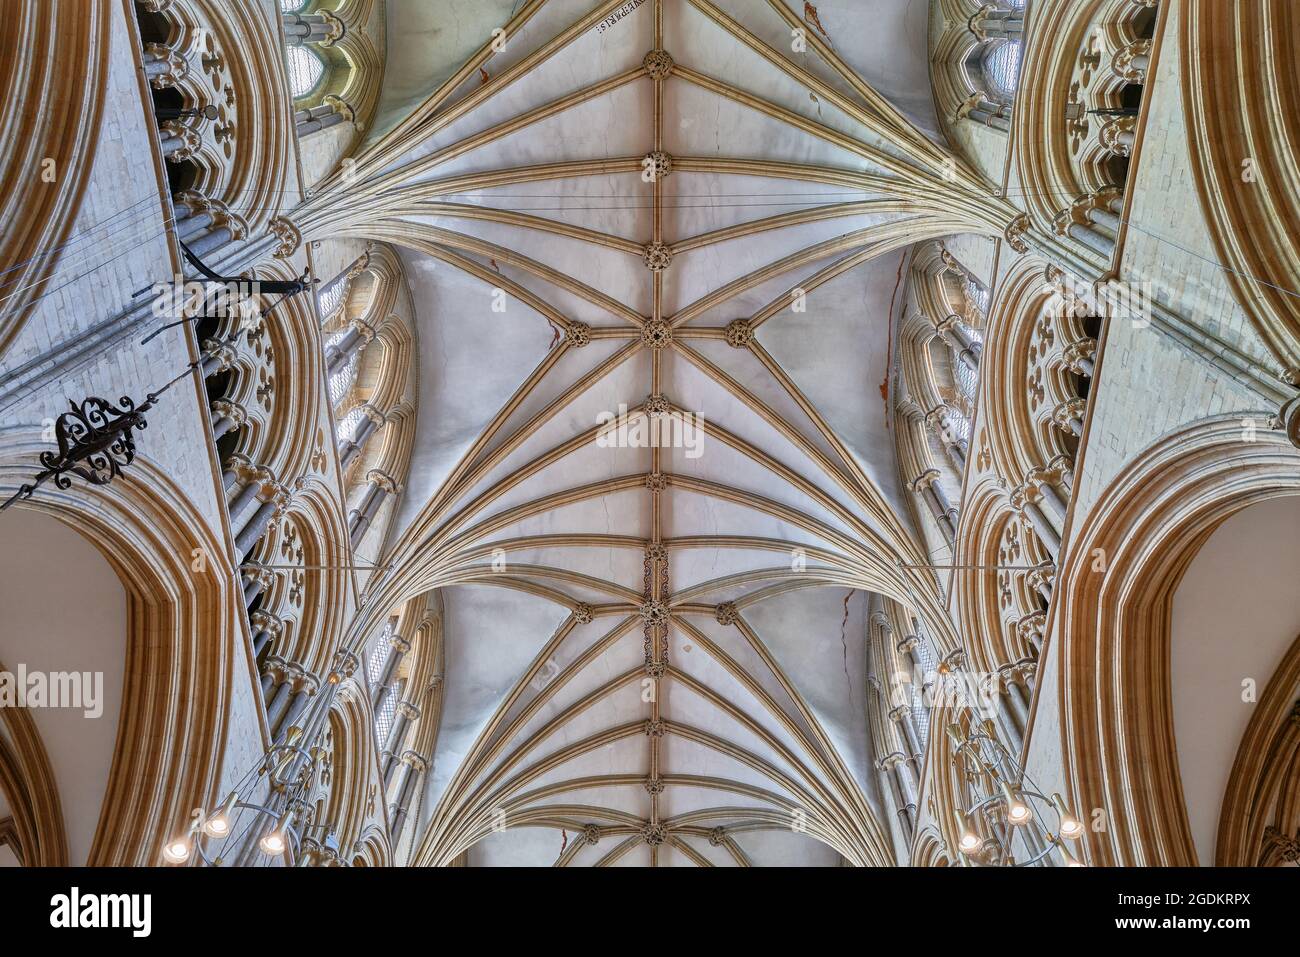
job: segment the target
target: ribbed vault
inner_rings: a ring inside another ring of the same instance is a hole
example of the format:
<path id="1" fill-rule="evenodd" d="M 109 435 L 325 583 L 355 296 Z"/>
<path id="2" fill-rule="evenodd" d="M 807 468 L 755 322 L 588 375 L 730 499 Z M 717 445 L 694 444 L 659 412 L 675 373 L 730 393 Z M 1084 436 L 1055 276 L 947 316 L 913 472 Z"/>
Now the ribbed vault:
<path id="1" fill-rule="evenodd" d="M 897 108 L 869 83 L 925 76 L 924 33 L 901 18 L 889 53 L 854 5 L 709 0 L 531 0 L 457 69 L 428 68 L 442 80 L 315 195 L 300 226 L 310 239 L 352 235 L 401 247 L 419 315 L 419 429 L 400 512 L 353 638 L 361 641 L 401 602 L 437 588 L 445 611 L 443 710 L 418 861 L 444 865 L 469 851 L 471 863 L 722 865 L 890 861 L 889 826 L 876 811 L 864 688 L 866 592 L 886 593 L 915 610 L 943 651 L 956 646 L 901 496 L 886 417 L 893 300 L 910 244 L 956 232 L 1002 234 L 1013 211 L 924 133 L 928 97 Z M 627 430 L 699 428 L 676 447 L 610 446 L 598 424 L 624 407 Z"/>

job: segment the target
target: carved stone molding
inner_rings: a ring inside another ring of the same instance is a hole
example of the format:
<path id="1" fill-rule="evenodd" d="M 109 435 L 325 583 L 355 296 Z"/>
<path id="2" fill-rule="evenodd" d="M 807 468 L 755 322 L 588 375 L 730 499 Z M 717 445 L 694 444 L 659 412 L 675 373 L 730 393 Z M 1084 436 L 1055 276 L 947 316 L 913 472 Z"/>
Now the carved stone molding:
<path id="1" fill-rule="evenodd" d="M 646 155 L 643 168 L 650 171 L 655 180 L 661 180 L 671 175 L 673 167 L 673 161 L 671 155 L 663 151 L 652 151 Z"/>
<path id="2" fill-rule="evenodd" d="M 674 68 L 674 60 L 665 50 L 655 49 L 647 53 L 643 59 L 643 67 L 649 76 L 655 80 L 662 80 L 670 76 Z"/>
<path id="3" fill-rule="evenodd" d="M 566 343 L 577 348 L 582 348 L 589 344 L 591 340 L 591 334 L 590 327 L 586 324 L 574 321 L 570 323 L 565 332 L 564 338 Z"/>
<path id="4" fill-rule="evenodd" d="M 746 348 L 753 342 L 754 334 L 747 319 L 739 318 L 730 322 L 726 328 L 725 333 L 728 344 L 735 348 Z"/>
<path id="5" fill-rule="evenodd" d="M 641 336 L 641 342 L 655 351 L 669 346 L 673 340 L 673 330 L 666 322 L 658 321 L 652 321 L 647 323 L 642 327 Z"/>
<path id="6" fill-rule="evenodd" d="M 655 242 L 645 245 L 643 252 L 643 261 L 648 269 L 652 272 L 662 272 L 670 266 L 673 258 L 671 250 L 665 243 Z"/>

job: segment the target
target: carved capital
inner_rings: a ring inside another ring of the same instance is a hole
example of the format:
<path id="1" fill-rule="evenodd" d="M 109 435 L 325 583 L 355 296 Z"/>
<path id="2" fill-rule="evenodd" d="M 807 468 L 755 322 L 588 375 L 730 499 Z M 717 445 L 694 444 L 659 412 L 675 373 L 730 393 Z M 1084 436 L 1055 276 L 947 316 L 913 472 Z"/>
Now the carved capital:
<path id="1" fill-rule="evenodd" d="M 300 229 L 288 218 L 281 216 L 276 216 L 271 219 L 269 226 L 270 231 L 279 243 L 274 253 L 275 257 L 288 260 L 301 246 L 303 237 Z"/>
<path id="2" fill-rule="evenodd" d="M 1009 246 L 1016 252 L 1023 254 L 1029 252 L 1029 246 L 1024 237 L 1030 227 L 1030 220 L 1027 214 L 1022 213 L 1014 218 L 1006 227 L 1004 231 L 1004 237 Z"/>

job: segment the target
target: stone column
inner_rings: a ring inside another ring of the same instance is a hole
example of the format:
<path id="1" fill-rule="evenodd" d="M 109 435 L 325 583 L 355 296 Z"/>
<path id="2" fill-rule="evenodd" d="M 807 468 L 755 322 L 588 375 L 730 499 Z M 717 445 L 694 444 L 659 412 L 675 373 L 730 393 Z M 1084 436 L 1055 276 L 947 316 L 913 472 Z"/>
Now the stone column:
<path id="1" fill-rule="evenodd" d="M 990 100 L 981 93 L 975 93 L 964 103 L 959 108 L 956 115 L 958 120 L 965 118 L 985 126 L 1006 132 L 1010 132 L 1010 119 L 1008 107 Z"/>
<path id="2" fill-rule="evenodd" d="M 396 766 L 396 756 L 403 749 L 406 736 L 412 722 L 420 718 L 422 711 L 410 700 L 403 700 L 397 706 L 397 714 L 382 753 L 382 766 L 385 785 L 389 783 Z"/>
<path id="3" fill-rule="evenodd" d="M 1123 197 L 1113 188 L 1080 197 L 1071 207 L 1056 216 L 1055 226 L 1058 233 L 1071 237 L 1108 259 L 1113 255 L 1121 223 L 1119 215 L 1123 208 Z"/>
<path id="4" fill-rule="evenodd" d="M 329 12 L 320 12 L 311 14 L 291 13 L 283 13 L 282 18 L 287 46 L 297 46 L 312 44 L 331 45 L 344 36 L 346 28 L 343 22 Z"/>
<path id="5" fill-rule="evenodd" d="M 1077 397 L 1065 401 L 1054 408 L 1051 414 L 1053 424 L 1065 432 L 1081 438 L 1083 433 L 1086 408 L 1086 401 Z"/>
<path id="6" fill-rule="evenodd" d="M 284 683 L 288 675 L 288 664 L 280 657 L 272 655 L 265 660 L 261 676 L 261 685 L 264 701 L 271 693 L 272 689 Z"/>
<path id="7" fill-rule="evenodd" d="M 373 433 L 386 424 L 386 417 L 377 409 L 368 403 L 359 407 L 365 415 L 353 437 L 341 443 L 339 450 L 340 465 L 345 471 L 360 454 Z"/>
<path id="8" fill-rule="evenodd" d="M 906 760 L 915 783 L 919 787 L 921 771 L 921 760 L 923 749 L 915 727 L 911 706 L 902 704 L 889 711 L 889 717 L 897 724 L 899 737 L 902 742 L 907 753 Z"/>
<path id="9" fill-rule="evenodd" d="M 889 756 L 879 763 L 879 767 L 887 783 L 897 816 L 906 841 L 910 843 L 913 838 L 915 805 L 914 800 L 910 800 L 904 776 L 899 769 L 903 761 L 903 755 L 895 753 Z"/>
<path id="10" fill-rule="evenodd" d="M 214 439 L 219 439 L 227 433 L 239 428 L 246 424 L 248 417 L 246 409 L 240 404 L 227 399 L 219 399 L 211 402 L 210 419 Z"/>
<path id="11" fill-rule="evenodd" d="M 204 355 L 201 366 L 201 373 L 205 379 L 227 371 L 233 367 L 237 358 L 237 354 L 233 345 L 205 338 L 200 347 Z"/>
<path id="12" fill-rule="evenodd" d="M 1032 483 L 1027 483 L 1012 491 L 1010 498 L 1011 503 L 1033 530 L 1054 561 L 1059 557 L 1061 542 L 1060 535 L 1038 503 L 1039 493 Z"/>
<path id="13" fill-rule="evenodd" d="M 1012 716 L 1003 685 L 1001 673 L 987 676 L 982 683 L 982 691 L 986 700 L 992 702 L 994 711 L 994 721 L 1008 750 L 1014 755 L 1018 753 L 1023 743 L 1023 728 L 1018 726 Z"/>
<path id="14" fill-rule="evenodd" d="M 270 642 L 278 640 L 283 632 L 283 620 L 277 616 L 260 609 L 250 614 L 250 620 L 254 657 L 258 657 Z"/>
<path id="15" fill-rule="evenodd" d="M 1053 589 L 1056 567 L 1054 563 L 1047 561 L 1041 564 L 1027 574 L 1027 581 L 1043 599 L 1045 605 L 1050 605 L 1053 593 Z"/>
<path id="16" fill-rule="evenodd" d="M 359 506 L 349 517 L 349 533 L 351 545 L 354 549 L 362 539 L 382 505 L 386 495 L 398 493 L 399 486 L 389 474 L 379 469 L 372 469 L 367 474 L 368 487 Z"/>
<path id="17" fill-rule="evenodd" d="M 286 728 L 294 726 L 298 721 L 319 689 L 319 679 L 299 668 L 300 675 L 295 675 L 293 694 L 280 726 Z"/>
<path id="18" fill-rule="evenodd" d="M 1012 10 L 999 8 L 987 3 L 968 20 L 968 28 L 980 41 L 999 39 L 1020 40 L 1024 31 L 1024 14 L 1022 10 Z"/>
<path id="19" fill-rule="evenodd" d="M 928 470 L 912 482 L 913 491 L 919 495 L 950 544 L 955 541 L 956 531 L 956 513 L 952 510 L 937 483 L 939 476 L 938 470 Z"/>
<path id="20" fill-rule="evenodd" d="M 925 421 L 950 454 L 959 472 L 964 470 L 968 451 L 968 442 L 959 436 L 952 422 L 953 409 L 945 404 L 935 407 L 926 414 Z"/>
<path id="21" fill-rule="evenodd" d="M 276 658 L 274 662 L 268 661 L 264 674 L 273 676 L 270 686 L 274 690 L 266 706 L 268 722 L 274 737 L 281 716 L 287 712 L 293 693 L 295 679 L 303 674 L 302 668 Z M 264 690 L 271 690 L 264 685 Z"/>
<path id="22" fill-rule="evenodd" d="M 270 569 L 266 569 L 256 565 L 243 565 L 240 570 L 244 579 L 243 592 L 244 603 L 246 608 L 252 605 L 253 601 L 271 585 L 274 573 Z"/>
<path id="23" fill-rule="evenodd" d="M 417 786 L 428 769 L 428 763 L 424 757 L 412 750 L 407 750 L 400 756 L 401 776 L 396 799 L 389 809 L 390 834 L 394 843 L 399 839 L 408 815 L 412 798 L 416 791 Z"/>
<path id="24" fill-rule="evenodd" d="M 982 346 L 969 335 L 965 327 L 963 318 L 954 314 L 948 316 L 935 325 L 936 330 L 943 340 L 951 346 L 958 355 L 958 359 L 972 371 L 978 373 Z"/>
<path id="25" fill-rule="evenodd" d="M 163 89 L 174 86 L 188 74 L 188 63 L 185 57 L 175 50 L 163 44 L 151 42 L 144 45 L 143 60 L 145 72 L 152 89 Z"/>
<path id="26" fill-rule="evenodd" d="M 242 562 L 267 532 L 273 519 L 289 507 L 290 491 L 282 485 L 265 483 L 257 489 L 256 495 L 260 503 L 249 519 L 241 526 L 236 536 L 235 547 L 237 557 Z"/>
<path id="27" fill-rule="evenodd" d="M 368 324 L 360 320 L 353 320 L 342 338 L 327 349 L 325 358 L 327 377 L 332 377 L 347 367 L 354 357 L 362 351 L 374 338 L 375 330 Z"/>
<path id="28" fill-rule="evenodd" d="M 383 670 L 380 677 L 375 686 L 371 689 L 372 701 L 372 708 L 377 710 L 379 706 L 390 690 L 393 679 L 405 655 L 409 653 L 412 647 L 411 643 L 395 633 L 389 637 L 390 651 L 386 658 Z"/>

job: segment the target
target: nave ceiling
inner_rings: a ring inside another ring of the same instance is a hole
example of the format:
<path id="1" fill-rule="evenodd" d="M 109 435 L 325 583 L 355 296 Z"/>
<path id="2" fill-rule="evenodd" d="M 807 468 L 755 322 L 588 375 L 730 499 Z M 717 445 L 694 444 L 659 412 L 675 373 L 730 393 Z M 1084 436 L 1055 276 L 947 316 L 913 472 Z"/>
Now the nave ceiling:
<path id="1" fill-rule="evenodd" d="M 401 251 L 419 319 L 418 433 L 398 515 L 356 632 L 373 632 L 400 602 L 436 589 L 443 612 L 443 708 L 418 862 L 445 865 L 467 850 L 472 864 L 728 865 L 889 861 L 894 853 L 876 794 L 867 729 L 865 632 L 870 592 L 908 604 L 933 631 L 949 628 L 900 488 L 888 418 L 889 369 L 910 245 L 960 231 L 1000 235 L 1014 213 L 932 139 L 923 3 L 863 16 L 849 0 L 806 6 L 754 0 L 647 0 L 641 4 L 536 0 L 448 5 L 459 11 L 435 24 L 400 1 L 389 4 L 391 46 L 379 123 L 367 147 L 310 200 L 304 235 L 386 241 Z M 597 441 L 598 423 L 624 406 L 632 433 L 650 423 L 698 426 L 687 447 L 612 447 Z M 508 23 L 499 52 L 482 41 L 496 23 Z M 792 29 L 807 30 L 806 51 L 792 51 Z M 642 175 L 656 153 L 659 176 Z"/>

